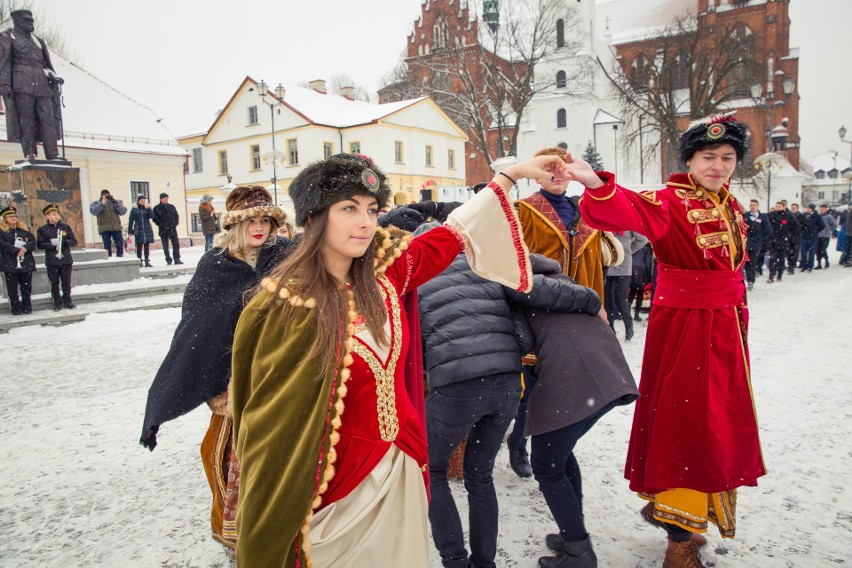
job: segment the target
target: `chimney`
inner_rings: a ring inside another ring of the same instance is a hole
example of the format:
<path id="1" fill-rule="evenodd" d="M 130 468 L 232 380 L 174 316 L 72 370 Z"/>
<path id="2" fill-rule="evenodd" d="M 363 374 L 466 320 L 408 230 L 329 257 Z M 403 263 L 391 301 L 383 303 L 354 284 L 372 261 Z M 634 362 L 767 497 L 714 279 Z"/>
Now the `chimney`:
<path id="1" fill-rule="evenodd" d="M 309 82 L 309 88 L 319 93 L 323 94 L 327 94 L 326 81 L 322 79 L 317 79 Z"/>
<path id="2" fill-rule="evenodd" d="M 344 86 L 340 88 L 340 94 L 344 97 L 350 100 L 355 100 L 356 91 L 355 87 L 349 86 Z"/>

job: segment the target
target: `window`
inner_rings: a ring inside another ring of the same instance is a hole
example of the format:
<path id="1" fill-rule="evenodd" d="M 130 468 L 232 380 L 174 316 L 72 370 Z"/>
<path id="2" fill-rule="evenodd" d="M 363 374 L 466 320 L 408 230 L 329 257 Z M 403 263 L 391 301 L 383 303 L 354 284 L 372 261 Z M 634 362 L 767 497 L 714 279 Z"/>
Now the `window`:
<path id="1" fill-rule="evenodd" d="M 350 150 L 350 153 L 355 154 L 359 154 L 361 153 L 361 149 L 360 142 L 356 141 L 357 142 L 350 142 L 349 146 Z"/>
<path id="2" fill-rule="evenodd" d="M 330 158 L 333 155 L 334 151 L 333 143 L 327 142 L 326 141 L 323 145 L 323 158 L 326 159 Z"/>
<path id="3" fill-rule="evenodd" d="M 150 202 L 150 197 L 149 182 L 135 181 L 130 181 L 131 197 L 131 201 L 134 205 L 139 197 L 144 197 Z"/>
<path id="4" fill-rule="evenodd" d="M 556 88 L 564 88 L 567 86 L 566 75 L 565 71 L 561 70 L 556 73 Z"/>
<path id="5" fill-rule="evenodd" d="M 218 154 L 219 171 L 219 175 L 228 175 L 228 166 L 227 151 L 219 151 Z"/>
<path id="6" fill-rule="evenodd" d="M 260 145 L 250 145 L 251 166 L 251 170 L 256 171 L 261 169 Z"/>
<path id="7" fill-rule="evenodd" d="M 741 55 L 733 70 L 731 78 L 731 89 L 736 96 L 748 97 L 750 85 L 754 81 L 753 70 L 755 51 L 755 37 L 752 31 L 745 25 L 739 24 L 731 36 Z"/>
<path id="8" fill-rule="evenodd" d="M 248 125 L 253 125 L 258 124 L 258 106 L 249 106 L 248 109 Z"/>
<path id="9" fill-rule="evenodd" d="M 837 169 L 833 169 L 828 172 L 828 177 L 831 179 L 837 179 L 838 177 L 838 171 Z"/>
<path id="10" fill-rule="evenodd" d="M 820 200 L 824 199 L 825 197 L 825 193 L 824 191 L 820 191 L 819 190 L 817 199 Z"/>
<path id="11" fill-rule="evenodd" d="M 287 139 L 288 157 L 290 167 L 291 166 L 299 164 L 298 149 L 297 143 L 297 139 Z"/>
<path id="12" fill-rule="evenodd" d="M 560 108 L 557 112 L 557 128 L 567 128 L 567 114 L 565 108 Z"/>
<path id="13" fill-rule="evenodd" d="M 649 65 L 648 61 L 644 55 L 641 54 L 636 57 L 631 66 L 630 73 L 630 79 L 634 86 L 647 86 L 648 80 L 648 69 Z"/>
<path id="14" fill-rule="evenodd" d="M 556 37 L 557 49 L 565 46 L 564 24 L 564 20 L 560 19 L 556 21 Z"/>
<path id="15" fill-rule="evenodd" d="M 200 217 L 198 213 L 191 213 L 191 232 L 196 233 L 202 232 Z"/>
<path id="16" fill-rule="evenodd" d="M 403 141 L 394 141 L 394 157 L 395 163 L 400 164 L 404 162 Z"/>
<path id="17" fill-rule="evenodd" d="M 456 170 L 455 163 L 455 151 L 452 149 L 448 149 L 448 169 L 452 170 Z"/>
<path id="18" fill-rule="evenodd" d="M 689 57 L 686 51 L 682 51 L 676 56 L 675 63 L 675 87 L 679 89 L 687 88 L 689 85 Z"/>
<path id="19" fill-rule="evenodd" d="M 433 146 L 427 145 L 425 148 L 425 165 L 429 167 L 433 167 Z"/>
<path id="20" fill-rule="evenodd" d="M 202 148 L 193 148 L 192 151 L 193 173 L 202 173 L 203 169 Z"/>
<path id="21" fill-rule="evenodd" d="M 818 179 L 825 179 L 825 171 L 821 170 L 819 170 L 815 172 L 815 178 Z"/>

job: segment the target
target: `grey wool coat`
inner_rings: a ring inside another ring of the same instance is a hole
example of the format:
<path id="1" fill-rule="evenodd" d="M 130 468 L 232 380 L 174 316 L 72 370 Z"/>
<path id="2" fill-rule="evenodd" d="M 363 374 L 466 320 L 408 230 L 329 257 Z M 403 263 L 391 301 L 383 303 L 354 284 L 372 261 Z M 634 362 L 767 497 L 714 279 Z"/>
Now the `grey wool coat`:
<path id="1" fill-rule="evenodd" d="M 629 404 L 638 398 L 639 393 L 634 379 L 615 335 L 606 323 L 598 317 L 582 313 L 561 313 L 529 307 L 520 306 L 534 338 L 534 351 L 538 357 L 535 372 L 537 381 L 530 395 L 527 411 L 525 437 L 557 430 L 586 418 L 616 399 L 619 405 Z M 560 279 L 567 278 L 559 270 L 555 262 L 547 276 Z"/>

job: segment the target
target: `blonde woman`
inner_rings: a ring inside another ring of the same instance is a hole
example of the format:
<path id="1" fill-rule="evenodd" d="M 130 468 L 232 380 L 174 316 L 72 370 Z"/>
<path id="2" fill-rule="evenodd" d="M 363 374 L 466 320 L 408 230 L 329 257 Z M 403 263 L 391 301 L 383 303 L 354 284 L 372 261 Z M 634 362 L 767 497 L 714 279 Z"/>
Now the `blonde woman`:
<path id="1" fill-rule="evenodd" d="M 160 425 L 206 403 L 213 412 L 210 427 L 201 447 L 202 458 L 214 498 L 211 516 L 212 536 L 231 550 L 235 544 L 234 519 L 239 469 L 231 452 L 231 421 L 227 395 L 227 388 L 231 373 L 231 348 L 234 330 L 244 305 L 243 293 L 257 284 L 262 276 L 279 262 L 289 247 L 290 241 L 277 236 L 277 227 L 286 220 L 284 211 L 273 204 L 270 194 L 261 186 L 239 186 L 229 194 L 226 203 L 227 210 L 221 217 L 224 232 L 217 235 L 213 248 L 202 257 L 184 295 L 181 320 L 176 330 L 170 349 L 159 370 L 149 391 L 144 428 L 140 442 L 153 451 Z"/>

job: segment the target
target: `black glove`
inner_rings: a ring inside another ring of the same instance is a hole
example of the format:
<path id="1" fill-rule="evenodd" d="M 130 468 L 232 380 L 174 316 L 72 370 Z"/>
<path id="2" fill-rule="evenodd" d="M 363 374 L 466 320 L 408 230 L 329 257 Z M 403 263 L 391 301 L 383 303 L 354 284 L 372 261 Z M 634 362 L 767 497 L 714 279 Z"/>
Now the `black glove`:
<path id="1" fill-rule="evenodd" d="M 438 203 L 431 201 L 426 201 L 418 203 L 410 204 L 405 206 L 416 211 L 420 213 L 424 219 L 431 217 L 435 219 L 438 214 Z"/>
<path id="2" fill-rule="evenodd" d="M 412 232 L 424 221 L 424 216 L 418 211 L 408 206 L 402 206 L 378 217 L 378 222 L 380 226 L 385 227 L 392 225 L 405 231 Z"/>

